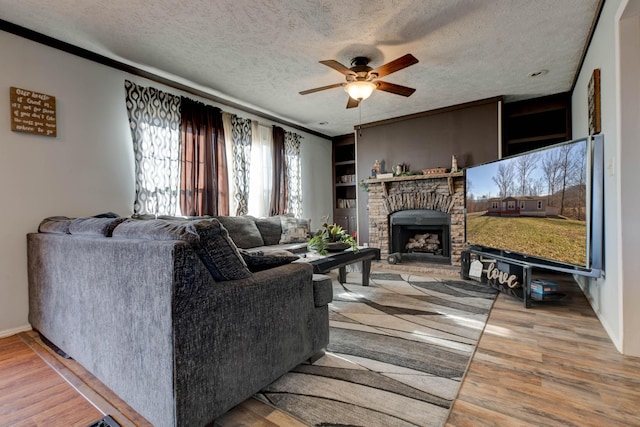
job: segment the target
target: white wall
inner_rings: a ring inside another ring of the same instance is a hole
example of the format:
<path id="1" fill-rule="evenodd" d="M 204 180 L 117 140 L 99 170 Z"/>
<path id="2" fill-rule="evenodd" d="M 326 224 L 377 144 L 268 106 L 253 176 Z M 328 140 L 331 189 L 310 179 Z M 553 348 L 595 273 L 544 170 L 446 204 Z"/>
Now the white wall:
<path id="1" fill-rule="evenodd" d="M 634 258 L 640 250 L 637 228 L 637 213 L 640 206 L 637 195 L 637 165 L 640 154 L 637 144 L 637 129 L 622 133 L 620 128 L 621 118 L 629 116 L 628 106 L 620 106 L 622 92 L 630 99 L 637 100 L 640 95 L 636 81 L 635 88 L 621 88 L 619 76 L 619 51 L 617 43 L 618 19 L 628 0 L 611 0 L 606 2 L 572 96 L 573 133 L 576 137 L 588 135 L 587 86 L 593 70 L 597 68 L 601 69 L 601 120 L 605 143 L 605 278 L 597 280 L 581 280 L 584 292 L 613 342 L 619 350 L 627 354 L 640 356 L 640 320 L 636 306 L 640 300 L 637 289 L 638 263 Z M 638 124 L 638 115 L 633 119 L 626 120 Z M 640 68 L 636 68 L 633 75 L 636 79 Z M 632 0 L 628 3 L 636 3 L 640 0 Z"/>
<path id="2" fill-rule="evenodd" d="M 112 211 L 124 216 L 131 214 L 134 195 L 134 170 L 132 146 L 124 98 L 124 80 L 129 79 L 145 86 L 151 86 L 179 95 L 179 91 L 74 56 L 4 32 L 0 31 L 0 49 L 3 58 L 0 66 L 0 126 L 0 337 L 29 328 L 27 317 L 28 311 L 26 234 L 35 231 L 42 218 L 54 215 L 85 216 Z M 331 203 L 331 141 L 292 129 L 303 136 L 301 149 L 303 169 L 304 213 L 316 226 Z M 9 90 L 12 86 L 56 96 L 58 135 L 56 139 L 10 131 Z M 255 118 L 250 115 L 219 106 L 224 110 L 236 113 L 246 118 Z"/>
<path id="3" fill-rule="evenodd" d="M 620 296 L 622 307 L 622 350 L 624 354 L 640 356 L 640 311 L 637 306 L 640 301 L 640 287 L 637 282 L 640 275 L 640 264 L 637 259 L 640 249 L 640 223 L 637 216 L 640 211 L 640 197 L 638 197 L 638 162 L 640 158 L 640 77 L 640 0 L 623 1 L 622 15 L 619 24 L 619 71 L 620 75 L 619 92 L 620 98 L 619 107 L 620 115 L 619 154 L 621 208 L 620 212 L 622 285 L 622 291 Z"/>

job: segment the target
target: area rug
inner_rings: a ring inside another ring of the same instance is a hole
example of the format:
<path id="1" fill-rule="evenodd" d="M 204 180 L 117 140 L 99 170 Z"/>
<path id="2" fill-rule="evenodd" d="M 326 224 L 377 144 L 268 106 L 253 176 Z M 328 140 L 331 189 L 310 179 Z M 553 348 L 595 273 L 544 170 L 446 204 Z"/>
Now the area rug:
<path id="1" fill-rule="evenodd" d="M 495 298 L 495 290 L 474 282 L 430 278 L 409 274 L 378 273 L 372 272 L 370 286 L 361 286 L 361 274 L 349 273 L 346 284 L 341 285 L 333 274 L 334 299 L 330 306 L 330 341 L 326 355 L 312 364 L 301 364 L 260 392 L 255 397 L 289 414 L 310 426 L 444 426 L 446 420 Z"/>

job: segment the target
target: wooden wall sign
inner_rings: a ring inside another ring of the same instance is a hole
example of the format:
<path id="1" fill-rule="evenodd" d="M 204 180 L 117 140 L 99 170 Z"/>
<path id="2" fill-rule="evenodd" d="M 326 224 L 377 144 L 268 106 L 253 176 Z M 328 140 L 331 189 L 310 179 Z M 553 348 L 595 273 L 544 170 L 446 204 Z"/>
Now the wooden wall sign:
<path id="1" fill-rule="evenodd" d="M 588 103 L 589 135 L 597 134 L 601 132 L 601 116 L 600 93 L 600 69 L 594 69 L 588 85 Z"/>
<path id="2" fill-rule="evenodd" d="M 29 133 L 39 135 L 53 137 L 57 137 L 56 104 L 55 97 L 48 95 L 14 87 L 10 87 L 11 127 L 12 131 Z"/>

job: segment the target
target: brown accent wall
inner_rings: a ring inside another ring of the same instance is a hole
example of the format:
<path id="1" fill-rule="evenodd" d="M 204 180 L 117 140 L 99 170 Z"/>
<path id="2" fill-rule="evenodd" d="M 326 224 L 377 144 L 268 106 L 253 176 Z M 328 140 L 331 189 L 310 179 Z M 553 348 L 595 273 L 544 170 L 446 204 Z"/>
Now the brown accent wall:
<path id="1" fill-rule="evenodd" d="M 407 163 L 411 171 L 435 167 L 451 167 L 451 156 L 455 154 L 460 168 L 498 159 L 499 129 L 498 123 L 500 98 L 489 99 L 377 123 L 364 124 L 356 131 L 357 145 L 357 177 L 358 181 L 368 178 L 375 159 L 383 162 L 384 172 L 391 172 L 393 166 L 398 163 Z M 369 241 L 368 193 L 358 189 L 358 234 L 360 243 Z"/>

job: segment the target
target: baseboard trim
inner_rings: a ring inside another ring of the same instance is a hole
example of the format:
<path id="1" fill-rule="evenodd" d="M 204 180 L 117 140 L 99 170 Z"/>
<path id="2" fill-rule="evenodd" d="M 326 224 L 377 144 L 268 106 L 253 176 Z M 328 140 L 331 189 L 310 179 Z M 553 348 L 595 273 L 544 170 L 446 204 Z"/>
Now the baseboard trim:
<path id="1" fill-rule="evenodd" d="M 5 338 L 23 332 L 31 331 L 32 329 L 31 325 L 27 324 L 20 327 L 0 331 L 0 338 Z"/>

